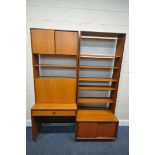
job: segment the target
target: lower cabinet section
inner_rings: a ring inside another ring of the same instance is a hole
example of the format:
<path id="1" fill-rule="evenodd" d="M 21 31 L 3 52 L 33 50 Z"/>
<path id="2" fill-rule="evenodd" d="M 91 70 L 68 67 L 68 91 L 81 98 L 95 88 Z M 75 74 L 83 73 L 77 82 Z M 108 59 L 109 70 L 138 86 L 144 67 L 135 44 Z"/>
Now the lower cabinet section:
<path id="1" fill-rule="evenodd" d="M 118 122 L 77 122 L 76 140 L 77 139 L 115 139 L 117 135 Z"/>

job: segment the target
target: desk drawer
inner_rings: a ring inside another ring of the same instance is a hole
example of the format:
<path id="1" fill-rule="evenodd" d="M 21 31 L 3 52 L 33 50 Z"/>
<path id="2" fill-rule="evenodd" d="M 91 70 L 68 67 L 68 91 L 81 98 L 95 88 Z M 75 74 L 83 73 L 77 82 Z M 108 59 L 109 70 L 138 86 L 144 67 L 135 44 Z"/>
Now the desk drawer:
<path id="1" fill-rule="evenodd" d="M 32 112 L 32 116 L 75 116 L 76 115 L 76 111 L 69 111 L 65 110 L 67 111 L 57 110 L 33 110 Z"/>

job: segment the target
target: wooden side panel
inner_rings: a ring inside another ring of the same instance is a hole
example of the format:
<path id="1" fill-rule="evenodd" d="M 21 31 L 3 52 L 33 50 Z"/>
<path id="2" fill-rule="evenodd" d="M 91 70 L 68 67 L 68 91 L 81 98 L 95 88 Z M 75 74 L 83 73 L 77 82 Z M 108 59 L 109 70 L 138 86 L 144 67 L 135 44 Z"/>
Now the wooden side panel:
<path id="1" fill-rule="evenodd" d="M 44 54 L 55 54 L 55 50 L 54 37 L 54 30 L 38 29 L 31 29 L 31 37 L 32 51 L 33 53 Z"/>
<path id="2" fill-rule="evenodd" d="M 104 137 L 115 138 L 116 134 L 116 130 L 117 124 L 115 123 L 99 123 L 98 126 L 98 137 Z"/>
<path id="3" fill-rule="evenodd" d="M 112 83 L 112 87 L 114 87 L 118 90 L 119 84 L 120 75 L 122 63 L 124 49 L 125 39 L 126 36 L 124 34 L 123 36 L 119 36 L 119 39 L 117 41 L 116 51 L 115 55 L 117 56 L 121 56 L 119 57 L 121 58 L 115 59 L 114 63 L 114 67 L 118 67 L 119 68 L 118 70 L 114 70 L 113 73 L 112 78 L 116 79 L 118 82 L 116 83 Z M 115 112 L 116 102 L 118 91 L 114 91 L 112 91 L 110 95 L 110 99 L 111 97 L 115 102 L 114 104 L 110 105 L 110 108 L 114 114 Z"/>
<path id="4" fill-rule="evenodd" d="M 97 136 L 97 123 L 79 123 L 78 128 L 78 135 L 77 133 L 78 138 L 96 138 Z"/>
<path id="5" fill-rule="evenodd" d="M 42 77 L 44 78 L 39 77 L 41 78 L 35 78 L 35 87 L 36 103 L 76 103 L 76 79 L 72 78 L 48 78 Z"/>
<path id="6" fill-rule="evenodd" d="M 56 54 L 62 54 L 73 55 L 77 55 L 78 43 L 78 32 L 61 31 L 60 31 L 55 31 L 56 48 Z"/>

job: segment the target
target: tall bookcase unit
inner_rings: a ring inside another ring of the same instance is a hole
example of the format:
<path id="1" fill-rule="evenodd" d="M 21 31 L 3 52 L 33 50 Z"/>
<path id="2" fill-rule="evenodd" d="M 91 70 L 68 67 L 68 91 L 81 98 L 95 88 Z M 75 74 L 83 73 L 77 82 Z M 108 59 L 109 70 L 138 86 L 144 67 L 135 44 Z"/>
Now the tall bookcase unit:
<path id="1" fill-rule="evenodd" d="M 31 35 L 32 56 L 33 64 L 34 84 L 35 96 L 35 103 L 31 109 L 32 131 L 32 136 L 33 140 L 36 140 L 46 116 L 51 117 L 76 117 L 76 129 L 75 138 L 80 140 L 85 139 L 115 139 L 117 135 L 118 120 L 114 113 L 115 113 L 115 109 L 118 89 L 121 67 L 124 47 L 125 39 L 125 34 L 115 33 L 88 32 L 84 31 L 80 32 L 80 36 L 78 31 L 70 31 L 47 29 L 39 29 L 31 28 Z"/>
<path id="2" fill-rule="evenodd" d="M 114 115 L 115 111 L 116 102 L 119 82 L 121 66 L 123 54 L 125 39 L 125 34 L 106 33 L 90 32 L 86 32 L 82 31 L 80 35 L 80 46 L 78 82 L 78 100 L 77 98 L 78 109 L 76 121 L 77 121 L 76 128 L 76 139 L 115 139 L 117 135 L 118 121 L 117 117 Z"/>
<path id="3" fill-rule="evenodd" d="M 31 29 L 31 37 L 32 55 L 33 63 L 34 81 L 35 99 L 35 103 L 31 109 L 32 129 L 32 136 L 33 140 L 36 140 L 42 125 L 43 121 L 46 116 L 66 117 L 71 117 L 76 115 L 77 106 L 76 106 L 77 70 L 78 56 L 77 58 L 78 46 L 78 31 L 66 31 L 47 29 Z"/>

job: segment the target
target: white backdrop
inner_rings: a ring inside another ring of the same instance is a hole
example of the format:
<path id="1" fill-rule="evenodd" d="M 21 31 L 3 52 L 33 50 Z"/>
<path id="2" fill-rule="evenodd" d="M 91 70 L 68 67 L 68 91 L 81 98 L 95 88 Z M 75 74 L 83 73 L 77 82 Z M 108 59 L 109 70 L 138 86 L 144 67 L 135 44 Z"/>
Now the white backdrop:
<path id="1" fill-rule="evenodd" d="M 31 50 L 30 37 L 30 28 L 49 28 L 67 30 L 75 30 L 82 31 L 80 30 L 92 31 L 107 32 L 126 33 L 127 35 L 124 54 L 120 81 L 118 94 L 116 110 L 116 114 L 120 120 L 127 122 L 129 117 L 129 64 L 128 59 L 129 55 L 128 42 L 128 18 L 129 11 L 128 0 L 69 0 L 27 0 L 27 26 L 26 33 L 27 37 L 26 50 L 26 60 L 27 64 L 26 68 L 27 74 L 26 100 L 27 108 L 26 110 L 27 114 L 26 118 L 28 123 L 30 119 L 30 109 L 34 101 L 33 75 L 32 70 Z"/>

